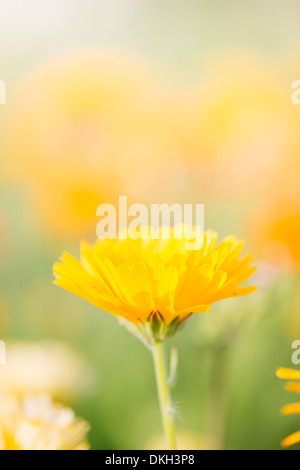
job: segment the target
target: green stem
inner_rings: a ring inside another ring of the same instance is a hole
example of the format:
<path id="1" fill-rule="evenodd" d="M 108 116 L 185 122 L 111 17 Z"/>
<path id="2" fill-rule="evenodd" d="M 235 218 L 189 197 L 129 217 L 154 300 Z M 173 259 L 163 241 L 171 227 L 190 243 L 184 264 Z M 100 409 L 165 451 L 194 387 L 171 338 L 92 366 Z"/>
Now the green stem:
<path id="1" fill-rule="evenodd" d="M 161 340 L 155 339 L 153 343 L 152 349 L 155 371 L 161 414 L 162 420 L 165 436 L 169 450 L 176 450 L 176 443 L 174 429 L 174 412 L 171 401 L 167 379 L 166 367 L 164 349 L 164 342 Z"/>

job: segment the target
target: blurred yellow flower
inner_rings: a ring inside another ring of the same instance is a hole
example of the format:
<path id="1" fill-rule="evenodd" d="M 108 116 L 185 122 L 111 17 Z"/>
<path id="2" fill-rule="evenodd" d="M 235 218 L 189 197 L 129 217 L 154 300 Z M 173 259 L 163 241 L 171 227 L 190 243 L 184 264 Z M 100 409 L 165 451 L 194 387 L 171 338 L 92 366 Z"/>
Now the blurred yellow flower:
<path id="1" fill-rule="evenodd" d="M 293 392 L 300 393 L 300 371 L 292 369 L 284 368 L 278 368 L 276 375 L 281 379 L 290 380 L 286 385 L 286 390 Z M 285 448 L 291 446 L 300 442 L 300 431 L 297 431 L 286 438 L 281 442 L 281 446 Z M 283 415 L 287 415 L 300 414 L 300 403 L 295 403 L 284 406 L 281 411 Z M 295 380 L 299 380 L 299 382 L 294 382 Z"/>
<path id="2" fill-rule="evenodd" d="M 89 446 L 86 440 L 87 433 L 89 430 L 89 426 L 84 420 L 76 418 L 72 410 L 53 403 L 47 395 L 34 398 L 29 397 L 19 400 L 12 396 L 1 396 L 0 405 L 0 450 L 88 450 Z"/>
<path id="3" fill-rule="evenodd" d="M 167 98 L 154 81 L 152 75 L 143 63 L 123 53 L 110 51 L 88 50 L 54 59 L 37 68 L 24 78 L 15 94 L 6 141 L 6 174 L 24 179 L 28 184 L 39 213 L 50 230 L 56 233 L 73 235 L 94 229 L 96 224 L 96 209 L 102 203 L 115 203 L 120 194 L 125 194 L 134 200 L 143 196 L 145 203 L 150 192 L 159 198 L 158 191 L 165 196 L 178 195 L 178 187 L 183 186 L 184 161 L 173 137 L 167 131 L 168 113 Z"/>
<path id="4" fill-rule="evenodd" d="M 211 310 L 210 304 L 219 300 L 236 296 L 246 295 L 255 291 L 257 287 L 239 287 L 255 272 L 255 267 L 250 267 L 251 255 L 238 260 L 244 244 L 233 236 L 229 236 L 217 244 L 217 234 L 210 230 L 202 234 L 196 250 L 186 250 L 187 238 L 175 239 L 175 229 L 172 229 L 169 240 L 161 239 L 131 239 L 129 232 L 127 238 L 122 240 L 116 239 L 98 240 L 94 246 L 82 240 L 81 247 L 81 260 L 79 261 L 67 253 L 63 254 L 60 262 L 54 265 L 55 283 L 102 309 L 107 311 L 140 327 L 149 323 L 152 334 L 155 329 L 157 336 L 164 336 L 163 328 L 166 326 L 175 331 L 179 324 L 196 312 L 207 312 Z"/>
<path id="5" fill-rule="evenodd" d="M 299 112 L 291 103 L 291 90 L 287 83 L 287 78 L 284 70 L 279 70 L 270 63 L 246 51 L 228 49 L 209 58 L 208 62 L 204 68 L 206 72 L 205 81 L 193 91 L 188 94 L 182 94 L 181 113 L 177 120 L 177 130 L 176 134 L 181 142 L 181 148 L 199 184 L 200 179 L 202 192 L 206 189 L 209 195 L 212 184 L 216 191 L 224 197 L 224 193 L 230 196 L 254 199 L 253 188 L 256 194 L 262 193 L 267 194 L 272 189 L 276 192 L 278 181 L 286 170 L 291 168 L 292 162 L 299 160 Z M 294 174 L 290 170 L 288 175 Z"/>
<path id="6" fill-rule="evenodd" d="M 91 386 L 93 378 L 92 372 L 80 355 L 69 346 L 63 343 L 56 341 L 45 341 L 37 343 L 23 342 L 7 342 L 7 362 L 6 367 L 1 370 L 0 379 L 0 390 L 6 393 L 10 393 L 20 397 L 25 395 L 36 396 L 42 394 L 47 394 L 56 399 L 69 399 L 79 396 Z"/>
<path id="7" fill-rule="evenodd" d="M 259 209 L 252 219 L 249 232 L 250 239 L 253 243 L 254 250 L 265 260 L 279 266 L 285 266 L 298 268 L 300 265 L 300 247 L 299 243 L 300 233 L 300 194 L 286 193 L 279 199 L 275 197 Z"/>

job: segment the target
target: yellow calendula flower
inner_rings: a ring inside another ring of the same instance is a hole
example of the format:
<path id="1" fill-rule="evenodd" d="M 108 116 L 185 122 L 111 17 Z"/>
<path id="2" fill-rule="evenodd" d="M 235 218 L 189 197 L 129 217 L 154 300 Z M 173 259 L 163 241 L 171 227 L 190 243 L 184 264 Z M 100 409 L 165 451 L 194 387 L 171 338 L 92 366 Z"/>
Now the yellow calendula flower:
<path id="1" fill-rule="evenodd" d="M 170 378 L 176 377 L 177 354 L 173 356 L 171 369 L 168 382 L 164 346 L 164 340 L 177 332 L 191 315 L 197 312 L 207 312 L 211 310 L 211 304 L 219 300 L 248 294 L 256 290 L 256 287 L 240 287 L 254 272 L 255 268 L 250 266 L 252 255 L 239 259 L 244 244 L 231 235 L 217 244 L 217 234 L 210 230 L 203 233 L 187 224 L 183 224 L 170 229 L 165 226 L 153 232 L 151 227 L 144 227 L 139 230 L 122 230 L 116 238 L 99 239 L 94 245 L 81 241 L 81 261 L 64 252 L 60 262 L 54 265 L 55 283 L 104 310 L 116 315 L 127 328 L 144 342 L 151 350 L 153 357 L 160 407 L 167 449 L 176 450 L 176 439 L 174 429 L 174 409 L 170 395 Z"/>
<path id="2" fill-rule="evenodd" d="M 284 368 L 279 368 L 276 373 L 277 377 L 288 381 L 285 387 L 286 390 L 292 392 L 300 393 L 300 371 L 292 369 Z M 281 443 L 282 447 L 286 448 L 291 446 L 300 442 L 300 430 L 286 437 Z M 284 406 L 281 411 L 282 415 L 287 415 L 300 414 L 300 403 L 298 402 Z"/>
<path id="3" fill-rule="evenodd" d="M 133 240 L 128 232 L 126 238 L 99 240 L 94 245 L 81 241 L 81 257 L 80 261 L 65 252 L 60 261 L 54 265 L 55 283 L 102 309 L 119 317 L 127 325 L 134 325 L 134 329 L 139 331 L 141 337 L 150 339 L 154 337 L 161 339 L 174 334 L 182 323 L 195 312 L 207 312 L 211 310 L 211 304 L 222 299 L 249 294 L 256 290 L 256 287 L 239 287 L 255 272 L 255 267 L 249 267 L 253 256 L 249 255 L 240 260 L 239 257 L 244 244 L 231 235 L 217 244 L 217 234 L 210 230 L 193 239 L 184 236 L 179 239 L 176 238 L 176 229 L 170 231 L 170 239 L 144 239 L 140 236 Z M 193 250 L 187 249 L 187 242 L 197 243 Z"/>
<path id="4" fill-rule="evenodd" d="M 33 398 L 27 397 L 21 400 L 9 395 L 10 396 L 1 396 L 0 413 L 0 450 L 88 450 L 89 446 L 86 440 L 86 436 L 90 426 L 84 420 L 76 418 L 73 411 L 60 405 L 52 403 L 51 399 L 46 395 Z"/>

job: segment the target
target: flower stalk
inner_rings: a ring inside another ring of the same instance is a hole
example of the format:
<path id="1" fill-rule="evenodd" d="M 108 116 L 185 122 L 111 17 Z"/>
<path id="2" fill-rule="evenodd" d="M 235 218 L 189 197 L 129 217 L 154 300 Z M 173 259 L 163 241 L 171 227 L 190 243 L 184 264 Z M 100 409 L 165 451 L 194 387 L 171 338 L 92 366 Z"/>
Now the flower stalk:
<path id="1" fill-rule="evenodd" d="M 153 356 L 156 379 L 159 401 L 162 421 L 163 425 L 166 442 L 169 450 L 176 450 L 176 442 L 174 428 L 174 410 L 170 395 L 170 387 L 168 384 L 166 366 L 164 345 L 164 341 L 159 339 L 153 339 L 152 352 Z"/>

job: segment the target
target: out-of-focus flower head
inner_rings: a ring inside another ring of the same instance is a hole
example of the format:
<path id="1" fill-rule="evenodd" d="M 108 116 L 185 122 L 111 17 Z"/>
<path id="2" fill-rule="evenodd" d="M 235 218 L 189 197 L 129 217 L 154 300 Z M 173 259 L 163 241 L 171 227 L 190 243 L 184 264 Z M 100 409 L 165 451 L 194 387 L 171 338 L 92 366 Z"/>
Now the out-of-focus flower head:
<path id="1" fill-rule="evenodd" d="M 290 191 L 276 197 L 264 204 L 255 212 L 251 218 L 249 236 L 252 241 L 254 250 L 262 259 L 280 267 L 293 267 L 298 269 L 300 265 L 300 247 L 299 243 L 300 235 L 300 193 L 292 194 Z"/>
<path id="2" fill-rule="evenodd" d="M 224 196 L 224 190 L 229 195 L 248 197 L 250 192 L 254 200 L 260 191 L 264 192 L 274 186 L 274 181 L 288 164 L 299 145 L 299 114 L 291 102 L 291 83 L 287 85 L 284 73 L 256 57 L 251 56 L 250 52 L 225 51 L 226 59 L 219 54 L 211 60 L 211 72 L 202 86 L 189 97 L 182 95 L 182 118 L 178 125 L 182 130 L 177 133 L 181 141 L 183 151 L 195 175 L 203 188 L 212 186 Z"/>
<path id="3" fill-rule="evenodd" d="M 288 381 L 285 387 L 287 391 L 293 392 L 300 393 L 300 371 L 298 370 L 283 368 L 279 368 L 277 371 L 277 376 L 281 379 L 288 380 Z M 284 415 L 291 415 L 300 414 L 300 402 L 287 405 L 282 408 L 281 413 Z M 283 440 L 281 443 L 282 447 L 287 447 L 291 446 L 300 442 L 300 431 L 297 431 Z"/>
<path id="4" fill-rule="evenodd" d="M 92 384 L 93 380 L 93 375 L 91 370 L 79 354 L 66 344 L 54 341 L 44 341 L 39 343 L 21 342 L 7 342 L 7 365 L 1 370 L 0 379 L 0 391 L 7 393 L 11 393 L 20 397 L 25 395 L 36 396 L 42 394 L 47 394 L 56 399 L 71 399 L 79 396 L 88 391 Z"/>
<path id="5" fill-rule="evenodd" d="M 0 450 L 88 450 L 87 435 L 89 428 L 88 423 L 81 419 L 76 418 L 73 411 L 60 405 L 53 403 L 48 396 L 41 396 L 33 398 L 27 397 L 20 400 L 12 396 L 5 396 L 1 395 L 0 408 Z"/>
<path id="6" fill-rule="evenodd" d="M 73 234 L 96 227 L 96 209 L 102 203 L 116 203 L 120 193 L 133 198 L 143 197 L 143 203 L 151 194 L 157 198 L 172 194 L 177 196 L 184 179 L 184 162 L 175 141 L 167 131 L 168 101 L 161 89 L 154 85 L 154 79 L 143 63 L 124 54 L 108 51 L 95 51 L 82 52 L 52 60 L 34 70 L 21 82 L 14 100 L 6 142 L 6 168 L 13 177 L 18 176 L 27 181 L 40 212 L 49 227 L 57 233 Z"/>
<path id="7" fill-rule="evenodd" d="M 90 302 L 100 308 L 117 316 L 130 327 L 134 327 L 141 336 L 151 340 L 153 336 L 160 338 L 173 335 L 193 313 L 210 311 L 212 303 L 223 299 L 250 294 L 256 290 L 254 286 L 239 287 L 250 278 L 256 268 L 250 266 L 252 255 L 239 259 L 244 244 L 231 235 L 217 243 L 217 234 L 211 230 L 187 235 L 187 226 L 178 225 L 168 232 L 170 239 L 162 239 L 162 233 L 157 232 L 157 237 L 150 239 L 150 227 L 144 227 L 140 232 L 130 231 L 121 233 L 117 239 L 98 240 L 95 245 L 81 242 L 81 260 L 79 261 L 67 253 L 63 254 L 60 262 L 54 265 L 55 284 Z M 194 250 L 187 249 L 187 242 L 195 242 Z"/>

